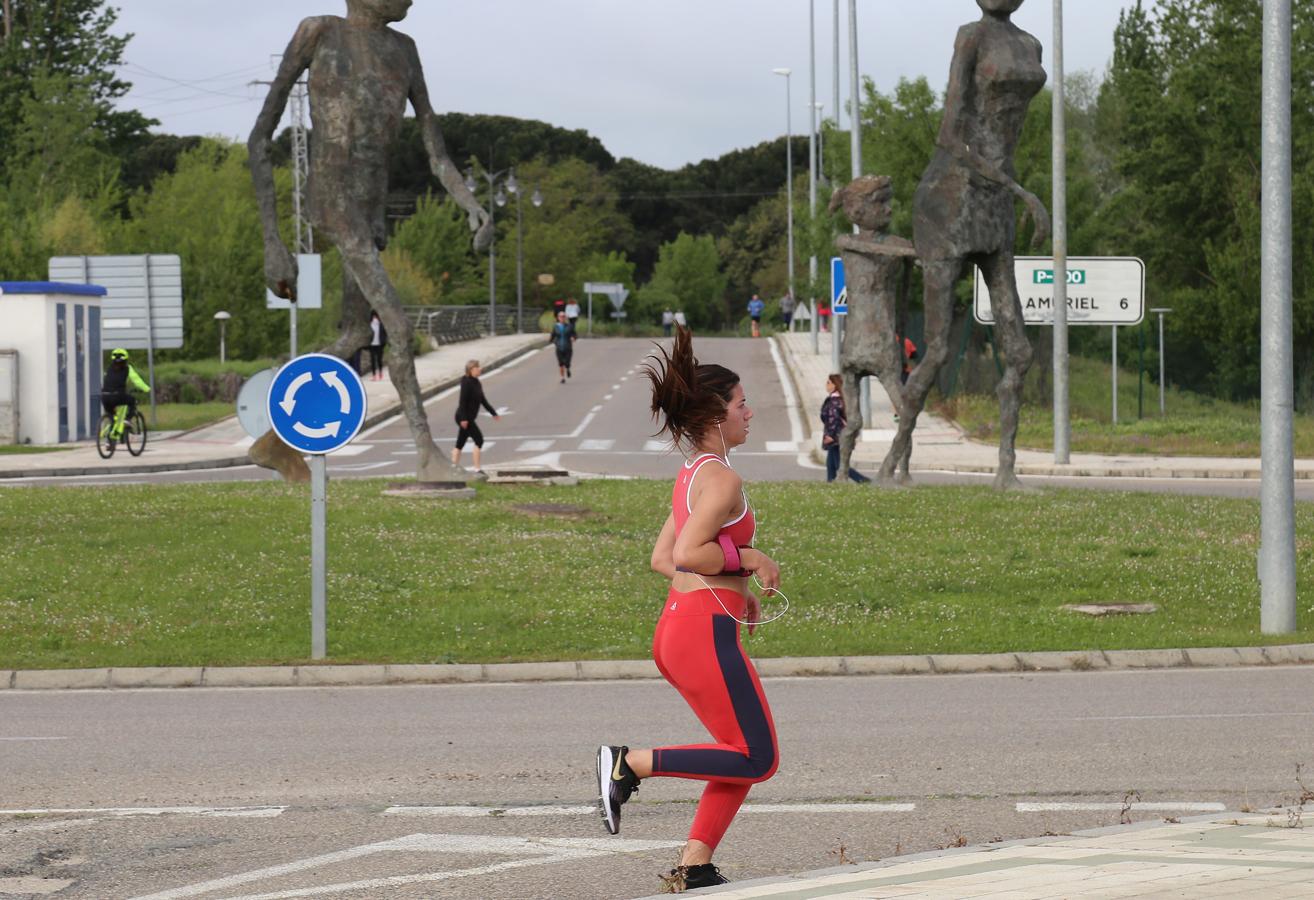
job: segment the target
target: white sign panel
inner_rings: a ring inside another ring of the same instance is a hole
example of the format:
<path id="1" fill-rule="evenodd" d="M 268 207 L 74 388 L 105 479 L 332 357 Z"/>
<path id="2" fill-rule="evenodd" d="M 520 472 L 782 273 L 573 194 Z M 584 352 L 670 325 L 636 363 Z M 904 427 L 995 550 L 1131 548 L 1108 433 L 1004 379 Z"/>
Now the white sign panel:
<path id="1" fill-rule="evenodd" d="M 296 305 L 298 309 L 322 309 L 322 258 L 320 254 L 297 254 L 297 298 Z M 279 297 L 267 289 L 266 294 L 266 308 L 271 310 L 278 309 L 290 309 L 293 305 L 290 300 Z"/>
<path id="2" fill-rule="evenodd" d="M 184 331 L 180 256 L 171 254 L 154 254 L 146 256 L 72 256 L 51 258 L 48 268 L 51 281 L 102 286 L 108 291 L 102 305 L 102 343 L 105 348 L 120 347 L 127 349 L 177 349 L 183 346 Z"/>
<path id="3" fill-rule="evenodd" d="M 1139 258 L 1101 257 L 1069 257 L 1067 279 L 1068 320 L 1069 325 L 1135 325 L 1142 321 L 1144 314 L 1145 265 Z M 1029 325 L 1053 325 L 1053 259 L 1049 257 L 1017 257 L 1015 261 L 1015 277 L 1025 323 Z M 974 283 L 974 310 L 976 321 L 988 325 L 994 324 L 988 289 L 980 269 L 976 267 Z"/>

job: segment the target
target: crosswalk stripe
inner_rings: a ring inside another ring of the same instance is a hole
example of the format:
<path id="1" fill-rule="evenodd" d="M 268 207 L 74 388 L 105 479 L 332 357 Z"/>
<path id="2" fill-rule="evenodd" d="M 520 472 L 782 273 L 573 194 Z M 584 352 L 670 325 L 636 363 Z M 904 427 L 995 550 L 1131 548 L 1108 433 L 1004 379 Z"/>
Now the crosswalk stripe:
<path id="1" fill-rule="evenodd" d="M 645 442 L 643 449 L 646 452 L 664 452 L 672 448 L 670 442 L 662 440 L 649 440 Z"/>
<path id="2" fill-rule="evenodd" d="M 587 439 L 580 442 L 578 449 L 581 451 L 606 451 L 611 449 L 615 445 L 615 440 L 605 439 Z"/>
<path id="3" fill-rule="evenodd" d="M 541 452 L 550 449 L 555 442 L 554 440 L 525 440 L 516 448 L 516 452 Z"/>

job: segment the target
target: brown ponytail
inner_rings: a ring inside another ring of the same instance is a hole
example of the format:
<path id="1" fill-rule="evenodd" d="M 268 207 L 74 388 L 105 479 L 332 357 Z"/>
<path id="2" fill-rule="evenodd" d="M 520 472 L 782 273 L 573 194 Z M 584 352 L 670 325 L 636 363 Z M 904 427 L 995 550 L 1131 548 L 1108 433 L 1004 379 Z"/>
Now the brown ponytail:
<path id="1" fill-rule="evenodd" d="M 663 425 L 655 435 L 666 433 L 677 447 L 683 444 L 696 445 L 703 435 L 724 418 L 731 394 L 741 378 L 732 371 L 717 364 L 700 364 L 693 354 L 691 331 L 677 324 L 672 352 L 668 354 L 664 346 L 658 345 L 660 359 L 655 355 L 649 357 L 653 362 L 644 364 L 645 373 L 652 385 L 652 416 Z"/>

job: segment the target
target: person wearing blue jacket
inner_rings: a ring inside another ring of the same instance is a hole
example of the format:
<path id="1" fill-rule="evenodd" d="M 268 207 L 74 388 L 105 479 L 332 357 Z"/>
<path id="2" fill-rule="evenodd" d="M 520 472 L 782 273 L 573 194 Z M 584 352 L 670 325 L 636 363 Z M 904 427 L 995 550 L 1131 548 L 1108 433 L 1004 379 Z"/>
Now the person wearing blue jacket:
<path id="1" fill-rule="evenodd" d="M 752 323 L 752 337 L 760 337 L 760 323 L 763 312 L 765 308 L 765 304 L 755 292 L 750 300 L 747 307 Z"/>

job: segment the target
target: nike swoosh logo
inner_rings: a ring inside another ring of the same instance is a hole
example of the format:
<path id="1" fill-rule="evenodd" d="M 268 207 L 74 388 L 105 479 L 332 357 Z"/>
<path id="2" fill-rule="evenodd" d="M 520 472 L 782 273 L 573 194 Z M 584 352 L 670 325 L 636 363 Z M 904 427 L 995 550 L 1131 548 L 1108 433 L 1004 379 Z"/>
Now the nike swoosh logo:
<path id="1" fill-rule="evenodd" d="M 623 757 L 618 755 L 614 767 L 612 775 L 612 779 L 616 781 L 622 780 L 623 776 L 621 772 L 621 768 Z"/>

